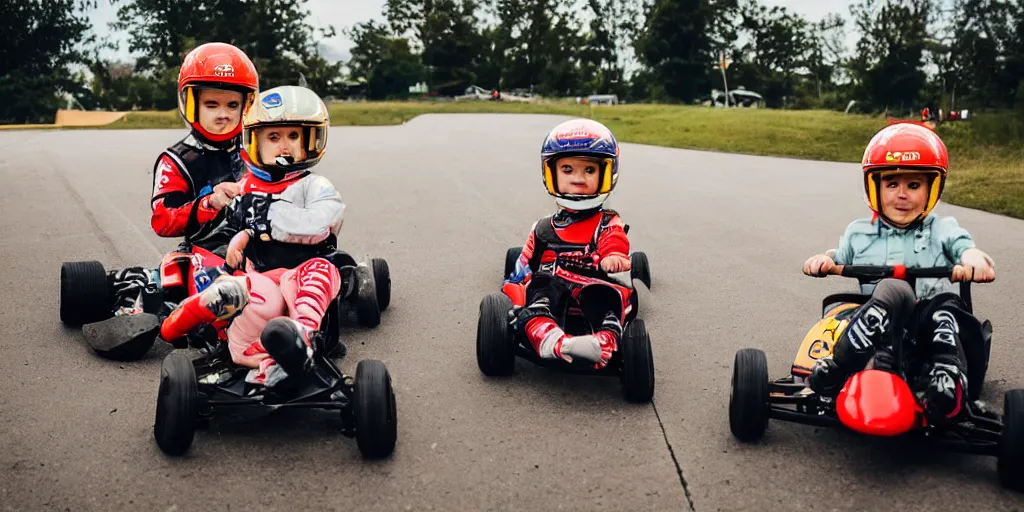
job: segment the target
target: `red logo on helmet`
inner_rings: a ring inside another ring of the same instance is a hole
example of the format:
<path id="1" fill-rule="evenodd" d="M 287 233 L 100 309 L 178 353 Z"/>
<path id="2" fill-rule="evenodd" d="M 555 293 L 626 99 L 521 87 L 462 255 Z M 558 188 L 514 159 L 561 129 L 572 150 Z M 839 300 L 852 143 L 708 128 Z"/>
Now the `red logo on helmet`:
<path id="1" fill-rule="evenodd" d="M 219 77 L 233 77 L 235 73 L 234 67 L 230 64 L 221 64 L 214 67 L 213 74 Z"/>

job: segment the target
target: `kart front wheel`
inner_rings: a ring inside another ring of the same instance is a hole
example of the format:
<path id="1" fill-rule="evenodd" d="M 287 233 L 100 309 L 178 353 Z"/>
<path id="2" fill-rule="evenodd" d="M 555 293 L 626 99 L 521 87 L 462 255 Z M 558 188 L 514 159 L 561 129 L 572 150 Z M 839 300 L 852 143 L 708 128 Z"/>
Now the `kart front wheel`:
<path id="1" fill-rule="evenodd" d="M 522 252 L 522 247 L 513 247 L 508 249 L 507 248 L 505 259 L 503 280 L 508 278 L 515 270 L 516 264 Z"/>
<path id="2" fill-rule="evenodd" d="M 649 290 L 651 287 L 651 273 L 648 259 L 646 253 L 637 251 L 630 255 L 631 265 L 631 279 L 636 279 L 641 281 Z"/>
<path id="3" fill-rule="evenodd" d="M 358 279 L 356 299 L 356 314 L 358 322 L 362 326 L 371 328 L 379 325 L 381 317 L 381 312 L 376 287 L 372 281 L 371 270 L 363 266 L 358 266 L 356 273 Z"/>
<path id="4" fill-rule="evenodd" d="M 383 258 L 374 258 L 370 260 L 374 277 L 375 287 L 379 309 L 381 312 L 386 311 L 390 303 L 391 295 L 391 285 L 390 272 L 388 264 Z"/>
<path id="5" fill-rule="evenodd" d="M 505 295 L 501 293 L 493 293 L 484 297 L 480 304 L 476 343 L 476 349 L 478 365 L 482 373 L 489 376 L 509 376 L 514 372 L 515 358 L 514 351 L 515 347 L 508 315 L 513 306 L 511 300 Z"/>
<path id="6" fill-rule="evenodd" d="M 646 403 L 651 401 L 654 395 L 655 383 L 653 356 L 650 340 L 643 320 L 634 320 L 624 331 L 619 348 L 622 358 L 622 368 L 621 379 L 624 397 L 629 401 L 639 403 Z"/>
<path id="7" fill-rule="evenodd" d="M 169 354 L 163 361 L 159 386 L 154 431 L 154 435 L 159 448 L 168 455 L 177 456 L 186 452 L 192 444 L 198 419 L 198 390 L 196 374 L 192 363 L 184 353 L 176 351 Z"/>
<path id="8" fill-rule="evenodd" d="M 75 327 L 104 320 L 113 316 L 112 308 L 113 302 L 107 280 L 106 271 L 101 263 L 97 261 L 82 261 L 62 263 L 60 277 L 60 318 L 62 323 Z"/>
<path id="9" fill-rule="evenodd" d="M 354 388 L 355 397 L 353 402 L 357 445 L 362 455 L 367 458 L 384 458 L 393 453 L 397 438 L 397 415 L 396 402 L 389 373 L 383 362 L 376 360 L 363 360 L 357 365 Z"/>
<path id="10" fill-rule="evenodd" d="M 998 454 L 997 469 L 1000 481 L 1003 486 L 1017 491 L 1024 491 L 1024 390 L 1020 389 L 1006 391 L 1004 398 L 1004 406 L 1003 429 L 998 446 Z"/>
<path id="11" fill-rule="evenodd" d="M 763 437 L 768 424 L 769 412 L 768 370 L 766 357 L 763 351 L 746 347 L 735 354 L 729 409 L 730 428 L 734 436 L 742 441 L 755 441 Z"/>

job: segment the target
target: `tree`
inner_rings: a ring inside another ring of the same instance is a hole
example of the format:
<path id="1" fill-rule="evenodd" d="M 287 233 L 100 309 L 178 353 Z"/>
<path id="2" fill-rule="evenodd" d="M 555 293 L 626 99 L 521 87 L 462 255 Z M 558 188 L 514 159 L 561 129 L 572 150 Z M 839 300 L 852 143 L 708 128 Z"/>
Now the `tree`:
<path id="1" fill-rule="evenodd" d="M 956 104 L 977 108 L 992 107 L 1007 107 L 1013 105 L 1020 82 L 1024 77 L 1024 47 L 1021 42 L 1024 37 L 1024 5 L 1015 6 L 1010 3 L 991 0 L 958 0 L 953 21 L 948 78 L 951 84 L 950 91 L 956 95 Z"/>
<path id="2" fill-rule="evenodd" d="M 851 7 L 851 12 L 863 36 L 857 45 L 857 54 L 850 67 L 857 84 L 858 95 L 876 109 L 895 109 L 901 112 L 917 109 L 926 78 L 922 65 L 928 35 L 926 31 L 931 7 L 929 0 L 916 0 L 888 1 L 865 0 Z"/>
<path id="3" fill-rule="evenodd" d="M 396 35 L 408 37 L 421 48 L 421 60 L 427 72 L 427 82 L 431 89 L 445 95 L 461 94 L 467 87 L 474 84 L 477 78 L 476 70 L 482 65 L 488 44 L 478 26 L 476 15 L 478 4 L 475 0 L 388 0 L 385 5 L 384 14 Z"/>
<path id="4" fill-rule="evenodd" d="M 261 89 L 297 83 L 301 74 L 307 81 L 309 87 L 322 95 L 330 94 L 332 86 L 340 77 L 340 63 L 328 64 L 318 53 L 317 38 L 334 36 L 334 28 L 315 29 L 308 24 L 309 12 L 304 8 L 305 0 L 112 0 L 120 4 L 117 21 L 113 26 L 130 34 L 129 51 L 143 53 L 137 64 L 139 71 L 151 71 L 161 76 L 176 72 L 186 52 L 205 42 L 227 42 L 239 47 L 252 59 L 260 75 Z"/>
<path id="5" fill-rule="evenodd" d="M 798 80 L 797 71 L 808 67 L 812 51 L 812 41 L 809 24 L 800 16 L 791 14 L 784 8 L 775 6 L 770 9 L 753 0 L 748 0 L 740 6 L 740 29 L 748 41 L 740 50 L 749 71 L 746 75 L 757 88 L 769 107 L 781 107 L 785 98 L 794 96 Z"/>
<path id="6" fill-rule="evenodd" d="M 87 65 L 90 59 L 85 46 L 96 41 L 89 33 L 90 24 L 84 12 L 95 7 L 95 0 L 25 0 L 4 2 L 6 6 L 0 20 L 0 32 L 6 40 L 0 48 L 0 95 L 4 100 L 0 105 L 0 122 L 11 123 L 52 122 L 56 109 L 62 106 L 61 94 L 81 95 L 84 91 L 83 81 L 71 68 Z"/>
<path id="7" fill-rule="evenodd" d="M 630 40 L 630 34 L 635 32 L 636 4 L 623 0 L 588 0 L 587 4 L 593 16 L 589 25 L 589 32 L 582 36 L 582 45 L 579 54 L 582 76 L 586 81 L 583 86 L 586 92 L 625 95 L 627 91 L 625 81 L 623 65 L 621 61 Z"/>
<path id="8" fill-rule="evenodd" d="M 641 62 L 652 71 L 669 97 L 691 103 L 699 94 L 710 89 L 712 85 L 711 70 L 717 59 L 717 52 L 725 48 L 729 29 L 728 17 L 736 6 L 735 0 L 655 0 L 646 10 L 646 20 L 635 46 Z"/>
<path id="9" fill-rule="evenodd" d="M 368 98 L 376 100 L 407 96 L 409 87 L 417 83 L 423 77 L 423 69 L 418 57 L 412 53 L 408 39 L 390 36 L 390 31 L 383 25 L 371 20 L 354 26 L 348 33 L 354 44 L 348 65 L 352 79 L 365 82 Z"/>

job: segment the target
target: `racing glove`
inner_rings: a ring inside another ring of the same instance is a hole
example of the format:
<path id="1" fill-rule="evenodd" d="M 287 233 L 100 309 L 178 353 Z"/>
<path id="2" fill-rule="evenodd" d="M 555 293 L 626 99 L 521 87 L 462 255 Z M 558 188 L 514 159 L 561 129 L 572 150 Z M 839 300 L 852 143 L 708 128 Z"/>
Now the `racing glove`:
<path id="1" fill-rule="evenodd" d="M 226 215 L 228 224 L 232 227 L 239 230 L 250 230 L 253 235 L 265 241 L 269 240 L 271 229 L 268 217 L 270 204 L 276 200 L 272 194 L 260 192 L 252 192 L 237 197 L 230 204 Z"/>

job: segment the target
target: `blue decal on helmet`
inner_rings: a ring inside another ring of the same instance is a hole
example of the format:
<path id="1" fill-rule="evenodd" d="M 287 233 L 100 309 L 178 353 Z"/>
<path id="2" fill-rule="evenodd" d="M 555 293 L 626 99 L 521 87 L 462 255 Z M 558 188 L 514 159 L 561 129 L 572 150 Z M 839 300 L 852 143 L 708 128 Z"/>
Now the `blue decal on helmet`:
<path id="1" fill-rule="evenodd" d="M 275 92 L 264 97 L 261 101 L 262 105 L 266 108 L 275 108 L 280 106 L 283 104 L 283 100 L 280 94 Z"/>

